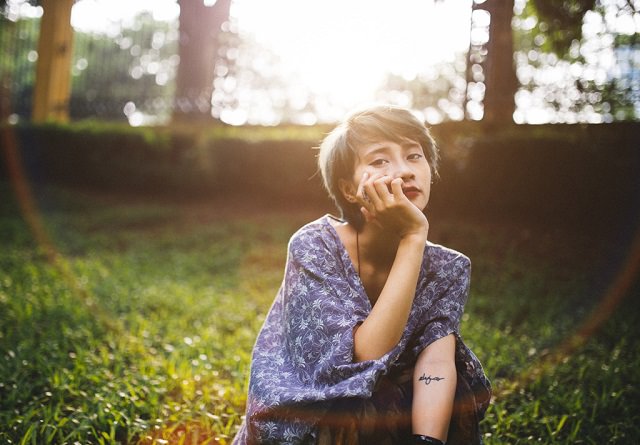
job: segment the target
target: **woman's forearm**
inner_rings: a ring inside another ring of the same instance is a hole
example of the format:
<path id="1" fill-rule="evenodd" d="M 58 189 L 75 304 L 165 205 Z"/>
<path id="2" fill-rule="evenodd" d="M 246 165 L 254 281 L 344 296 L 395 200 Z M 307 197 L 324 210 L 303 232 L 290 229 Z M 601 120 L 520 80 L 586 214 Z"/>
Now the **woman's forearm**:
<path id="1" fill-rule="evenodd" d="M 413 378 L 413 394 L 412 419 L 413 433 L 429 436 L 446 441 L 452 412 L 457 382 L 457 376 L 455 362 L 455 338 L 452 334 L 436 341 L 427 347 L 419 356 L 414 369 Z"/>
<path id="2" fill-rule="evenodd" d="M 386 282 L 380 295 L 366 320 L 357 328 L 354 334 L 354 361 L 361 361 L 380 358 L 394 347 L 400 339 L 407 323 L 414 297 L 426 241 L 426 234 L 414 234 L 401 239 L 393 264 Z"/>
<path id="3" fill-rule="evenodd" d="M 446 442 L 452 411 L 457 378 L 455 363 L 451 362 L 434 362 L 422 367 L 416 367 L 414 371 L 414 390 L 412 412 L 413 433 L 430 436 Z"/>

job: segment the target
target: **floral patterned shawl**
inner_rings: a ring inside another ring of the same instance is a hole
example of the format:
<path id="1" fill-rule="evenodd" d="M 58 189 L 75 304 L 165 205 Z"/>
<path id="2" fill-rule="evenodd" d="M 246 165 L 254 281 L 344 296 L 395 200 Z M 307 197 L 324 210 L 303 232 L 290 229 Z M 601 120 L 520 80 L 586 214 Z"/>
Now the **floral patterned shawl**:
<path id="1" fill-rule="evenodd" d="M 330 221 L 331 216 L 327 215 L 301 228 L 290 240 L 284 280 L 257 339 L 253 353 L 245 420 L 233 444 L 307 444 L 315 442 L 317 422 L 337 399 L 371 397 L 380 378 L 395 369 L 412 365 L 421 351 L 433 341 L 458 331 L 469 288 L 470 262 L 467 257 L 453 250 L 427 242 L 409 320 L 399 343 L 381 359 L 358 362 L 353 361 L 353 329 L 365 320 L 371 310 L 371 304 L 347 252 Z M 482 417 L 489 403 L 490 385 L 478 360 L 458 337 L 456 359 L 459 369 L 476 394 L 477 409 Z"/>

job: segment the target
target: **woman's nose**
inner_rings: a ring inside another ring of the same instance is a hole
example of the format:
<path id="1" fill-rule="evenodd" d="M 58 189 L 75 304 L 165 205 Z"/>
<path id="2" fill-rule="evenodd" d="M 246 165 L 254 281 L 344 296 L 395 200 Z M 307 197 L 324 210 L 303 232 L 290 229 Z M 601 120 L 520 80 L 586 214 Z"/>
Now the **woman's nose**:
<path id="1" fill-rule="evenodd" d="M 410 179 L 413 178 L 414 174 L 410 167 L 404 162 L 397 162 L 399 163 L 394 163 L 392 167 L 393 171 L 391 175 L 394 178 Z"/>

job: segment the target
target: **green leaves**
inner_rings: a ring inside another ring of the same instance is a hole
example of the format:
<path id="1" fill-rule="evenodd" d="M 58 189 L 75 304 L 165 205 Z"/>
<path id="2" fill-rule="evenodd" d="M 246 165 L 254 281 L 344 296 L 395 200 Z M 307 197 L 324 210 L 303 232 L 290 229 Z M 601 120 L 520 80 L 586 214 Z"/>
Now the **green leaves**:
<path id="1" fill-rule="evenodd" d="M 549 42 L 553 51 L 557 53 L 561 58 L 567 54 L 573 41 L 580 41 L 582 36 L 582 28 L 584 15 L 588 11 L 594 10 L 596 4 L 596 0 L 534 0 L 533 3 L 538 16 L 541 22 L 539 26 L 540 30 L 549 38 Z"/>

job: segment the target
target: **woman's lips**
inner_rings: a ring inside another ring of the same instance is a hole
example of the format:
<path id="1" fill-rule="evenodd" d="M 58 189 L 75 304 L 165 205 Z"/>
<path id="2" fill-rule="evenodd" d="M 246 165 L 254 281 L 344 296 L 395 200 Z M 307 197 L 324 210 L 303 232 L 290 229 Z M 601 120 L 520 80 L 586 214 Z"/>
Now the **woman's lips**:
<path id="1" fill-rule="evenodd" d="M 415 197 L 422 193 L 421 192 L 420 189 L 419 189 L 415 187 L 405 187 L 407 188 L 403 188 L 403 192 L 406 197 L 409 198 Z"/>

